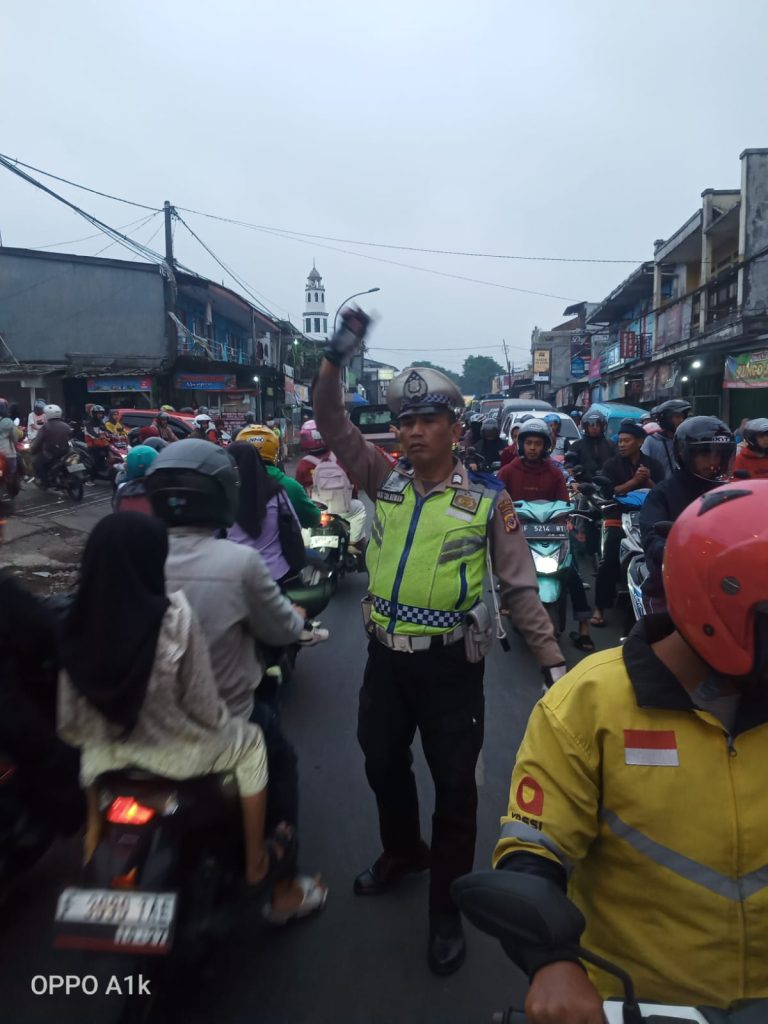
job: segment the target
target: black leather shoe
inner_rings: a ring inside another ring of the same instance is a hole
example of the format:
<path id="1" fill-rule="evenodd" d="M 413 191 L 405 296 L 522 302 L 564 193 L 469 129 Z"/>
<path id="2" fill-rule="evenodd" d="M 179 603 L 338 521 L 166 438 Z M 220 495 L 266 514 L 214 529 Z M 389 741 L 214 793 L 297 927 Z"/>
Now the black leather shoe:
<path id="1" fill-rule="evenodd" d="M 456 913 L 430 913 L 428 963 L 431 971 L 437 975 L 447 975 L 457 971 L 464 961 L 466 953 L 466 947 L 460 914 Z"/>
<path id="2" fill-rule="evenodd" d="M 354 892 L 359 895 L 376 895 L 389 890 L 399 883 L 406 874 L 423 872 L 429 868 L 430 860 L 429 849 L 423 842 L 412 857 L 407 858 L 391 855 L 385 851 L 372 866 L 357 876 L 354 882 Z"/>

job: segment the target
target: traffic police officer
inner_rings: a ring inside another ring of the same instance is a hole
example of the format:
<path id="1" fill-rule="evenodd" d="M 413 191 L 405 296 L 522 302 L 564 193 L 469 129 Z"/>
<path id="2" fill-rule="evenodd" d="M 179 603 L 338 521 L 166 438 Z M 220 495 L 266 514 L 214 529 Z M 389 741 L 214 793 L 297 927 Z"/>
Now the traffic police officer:
<path id="1" fill-rule="evenodd" d="M 345 414 L 339 369 L 360 348 L 368 320 L 360 310 L 347 310 L 326 352 L 314 390 L 314 410 L 318 429 L 357 485 L 376 503 L 367 558 L 370 591 L 363 608 L 370 645 L 359 704 L 358 738 L 365 757 L 366 775 L 377 799 L 383 854 L 354 881 L 357 895 L 382 894 L 407 874 L 431 869 L 428 962 L 435 974 L 449 974 L 462 964 L 465 952 L 461 920 L 449 891 L 452 880 L 471 869 L 474 855 L 477 799 L 475 768 L 484 735 L 483 657 L 493 635 L 490 615 L 482 602 L 487 546 L 501 585 L 502 603 L 551 680 L 566 670 L 549 617 L 541 605 L 532 561 L 509 496 L 497 479 L 468 472 L 451 454 L 462 430 L 456 414 L 464 405 L 460 390 L 443 374 L 430 368 L 410 367 L 391 382 L 387 401 L 397 421 L 404 458 L 393 466 L 387 455 L 366 440 Z M 431 849 L 421 839 L 418 802 L 410 749 L 417 727 L 436 790 Z"/>

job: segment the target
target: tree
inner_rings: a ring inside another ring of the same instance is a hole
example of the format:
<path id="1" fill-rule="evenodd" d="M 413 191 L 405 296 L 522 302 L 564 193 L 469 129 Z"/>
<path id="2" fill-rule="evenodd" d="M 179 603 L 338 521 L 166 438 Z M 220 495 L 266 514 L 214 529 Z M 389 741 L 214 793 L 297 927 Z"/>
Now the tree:
<path id="1" fill-rule="evenodd" d="M 492 357 L 471 355 L 464 360 L 462 376 L 462 389 L 464 394 L 477 395 L 490 392 L 492 378 L 505 372 L 501 365 Z"/>
<path id="2" fill-rule="evenodd" d="M 430 362 L 426 360 L 419 360 L 417 365 L 434 369 L 444 374 L 460 388 L 462 388 L 462 379 L 459 374 L 442 366 Z"/>

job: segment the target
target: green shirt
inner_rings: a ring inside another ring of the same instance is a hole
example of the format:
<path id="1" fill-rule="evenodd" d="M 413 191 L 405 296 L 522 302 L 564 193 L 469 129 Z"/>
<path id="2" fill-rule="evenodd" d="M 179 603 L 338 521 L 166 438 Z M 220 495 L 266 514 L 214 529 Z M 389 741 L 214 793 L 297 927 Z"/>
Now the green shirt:
<path id="1" fill-rule="evenodd" d="M 289 477 L 278 467 L 271 465 L 266 466 L 268 475 L 279 482 L 284 488 L 291 502 L 302 527 L 309 527 L 319 525 L 321 513 L 317 507 L 310 499 L 301 484 L 293 478 Z"/>

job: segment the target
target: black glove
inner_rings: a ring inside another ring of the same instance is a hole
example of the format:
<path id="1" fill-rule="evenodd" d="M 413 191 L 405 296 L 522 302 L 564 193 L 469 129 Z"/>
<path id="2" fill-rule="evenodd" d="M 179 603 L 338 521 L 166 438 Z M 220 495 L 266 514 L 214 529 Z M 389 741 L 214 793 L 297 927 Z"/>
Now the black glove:
<path id="1" fill-rule="evenodd" d="M 364 349 L 363 342 L 371 318 L 358 307 L 349 307 L 342 312 L 340 325 L 329 341 L 324 351 L 325 358 L 334 365 L 340 367 L 348 365 L 356 354 Z"/>

